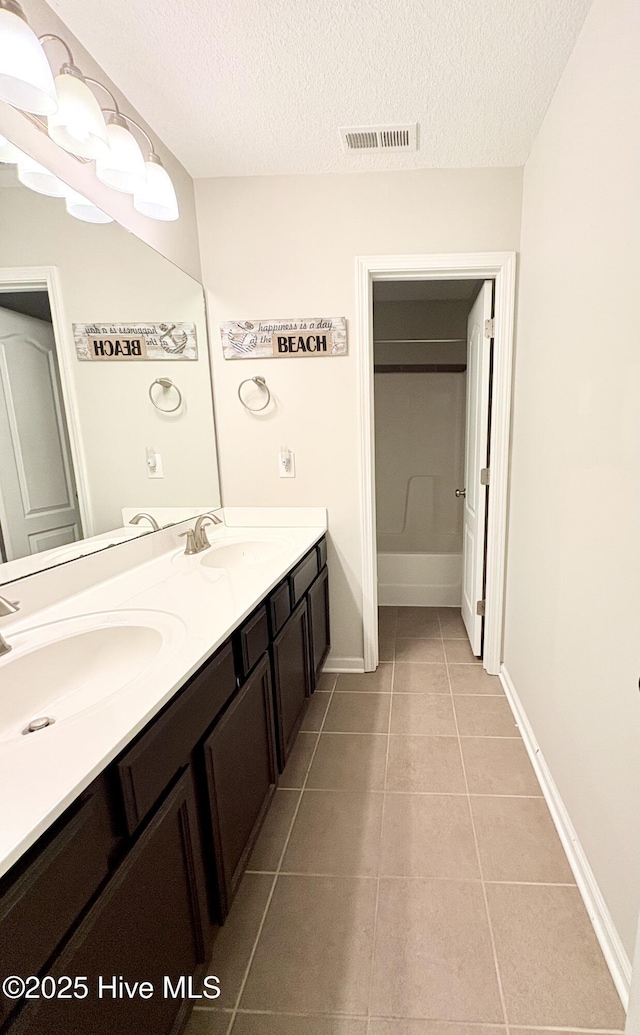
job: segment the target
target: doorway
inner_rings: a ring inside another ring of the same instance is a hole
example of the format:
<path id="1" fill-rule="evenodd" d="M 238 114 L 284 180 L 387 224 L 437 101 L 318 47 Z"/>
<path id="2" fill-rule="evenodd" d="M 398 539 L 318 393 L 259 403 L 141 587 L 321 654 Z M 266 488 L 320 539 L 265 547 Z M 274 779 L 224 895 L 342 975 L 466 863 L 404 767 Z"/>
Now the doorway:
<path id="1" fill-rule="evenodd" d="M 484 253 L 475 255 L 395 256 L 357 258 L 358 332 L 358 353 L 362 423 L 361 446 L 361 528 L 362 532 L 364 671 L 374 671 L 378 662 L 378 562 L 376 508 L 374 369 L 374 292 L 397 282 L 431 282 L 430 292 L 438 291 L 437 282 L 453 281 L 482 283 L 469 322 L 468 342 L 476 342 L 469 355 L 477 391 L 470 400 L 475 410 L 466 417 L 472 427 L 480 429 L 480 435 L 467 436 L 466 475 L 471 484 L 458 486 L 464 514 L 462 535 L 467 547 L 461 550 L 471 570 L 460 573 L 460 589 L 465 583 L 472 588 L 467 595 L 465 623 L 476 654 L 481 652 L 485 670 L 497 675 L 501 664 L 505 561 L 513 323 L 515 288 L 515 255 L 511 253 Z M 428 498 L 434 487 L 419 479 L 408 489 L 395 517 L 397 529 L 402 527 L 411 505 Z M 479 348 L 486 332 L 491 334 L 491 349 Z M 491 360 L 492 404 L 489 410 L 489 356 Z M 491 468 L 486 463 L 489 440 L 491 444 Z M 491 504 L 487 505 L 489 479 L 491 483 Z"/>

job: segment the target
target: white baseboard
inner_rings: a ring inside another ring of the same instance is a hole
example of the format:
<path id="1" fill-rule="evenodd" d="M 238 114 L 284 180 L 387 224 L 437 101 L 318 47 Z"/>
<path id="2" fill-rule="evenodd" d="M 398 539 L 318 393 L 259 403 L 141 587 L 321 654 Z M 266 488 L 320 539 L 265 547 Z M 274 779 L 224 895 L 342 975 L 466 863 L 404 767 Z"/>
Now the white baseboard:
<path id="1" fill-rule="evenodd" d="M 598 885 L 595 877 L 567 810 L 536 739 L 524 709 L 506 667 L 502 665 L 499 677 L 523 738 L 529 756 L 539 781 L 597 938 L 624 1008 L 628 1008 L 632 966 Z"/>
<path id="2" fill-rule="evenodd" d="M 335 656 L 330 653 L 323 667 L 323 671 L 331 673 L 351 672 L 364 673 L 364 657 L 339 657 Z"/>

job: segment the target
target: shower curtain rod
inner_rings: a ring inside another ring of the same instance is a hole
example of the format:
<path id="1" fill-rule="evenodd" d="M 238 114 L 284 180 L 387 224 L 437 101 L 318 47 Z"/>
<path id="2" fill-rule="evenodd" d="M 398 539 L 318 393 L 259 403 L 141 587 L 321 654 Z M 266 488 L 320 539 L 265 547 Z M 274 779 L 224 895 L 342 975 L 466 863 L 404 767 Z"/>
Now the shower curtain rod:
<path id="1" fill-rule="evenodd" d="M 451 339 L 453 338 L 445 339 L 429 338 L 431 339 L 374 339 L 374 344 L 388 344 L 421 343 L 455 343 L 466 342 L 466 338 Z"/>

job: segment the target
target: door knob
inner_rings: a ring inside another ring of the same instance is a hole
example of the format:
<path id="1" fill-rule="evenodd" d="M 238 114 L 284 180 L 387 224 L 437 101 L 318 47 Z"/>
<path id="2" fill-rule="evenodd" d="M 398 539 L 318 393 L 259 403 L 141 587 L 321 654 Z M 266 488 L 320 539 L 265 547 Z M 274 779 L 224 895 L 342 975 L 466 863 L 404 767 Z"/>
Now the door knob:
<path id="1" fill-rule="evenodd" d="M 455 496 L 459 498 L 462 497 L 466 497 L 466 488 L 462 488 L 464 489 L 456 489 L 455 492 Z"/>

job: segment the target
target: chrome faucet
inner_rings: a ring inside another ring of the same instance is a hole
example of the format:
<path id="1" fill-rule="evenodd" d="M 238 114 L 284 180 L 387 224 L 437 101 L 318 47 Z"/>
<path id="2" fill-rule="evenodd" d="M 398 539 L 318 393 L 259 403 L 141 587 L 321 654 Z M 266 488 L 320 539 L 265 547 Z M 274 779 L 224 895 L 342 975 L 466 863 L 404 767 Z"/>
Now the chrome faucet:
<path id="1" fill-rule="evenodd" d="M 20 610 L 19 601 L 10 601 L 0 595 L 0 616 L 6 616 L 15 613 Z M 0 656 L 1 656 L 7 653 L 13 648 L 9 645 L 0 632 Z"/>
<path id="2" fill-rule="evenodd" d="M 150 514 L 145 512 L 141 512 L 136 515 L 130 519 L 130 524 L 138 524 L 142 520 L 147 520 L 151 525 L 153 530 L 159 530 L 159 525 L 155 518 Z"/>
<path id="3" fill-rule="evenodd" d="M 181 533 L 181 537 L 186 537 L 187 540 L 185 550 L 185 555 L 191 555 L 199 553 L 211 547 L 204 527 L 207 522 L 214 525 L 224 523 L 222 519 L 216 515 L 211 513 L 206 513 L 198 516 L 194 528 Z"/>

